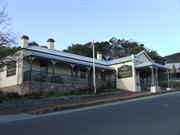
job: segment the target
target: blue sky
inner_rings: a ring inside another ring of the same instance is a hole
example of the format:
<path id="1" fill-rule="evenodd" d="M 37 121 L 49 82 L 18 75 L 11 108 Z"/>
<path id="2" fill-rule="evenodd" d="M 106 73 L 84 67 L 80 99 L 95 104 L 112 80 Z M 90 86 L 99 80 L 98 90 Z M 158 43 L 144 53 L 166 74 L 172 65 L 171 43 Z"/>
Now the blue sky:
<path id="1" fill-rule="evenodd" d="M 11 29 L 17 34 L 19 42 L 21 36 L 25 34 L 29 36 L 31 41 L 35 41 L 42 45 L 46 45 L 46 40 L 50 37 L 55 39 L 55 49 L 60 50 L 66 49 L 70 45 L 73 43 L 85 43 L 93 40 L 98 41 L 104 41 L 114 36 L 121 39 L 133 40 L 144 44 L 147 48 L 155 50 L 162 56 L 178 52 L 180 52 L 180 0 L 0 0 L 0 6 L 7 4 L 7 10 L 12 18 Z"/>

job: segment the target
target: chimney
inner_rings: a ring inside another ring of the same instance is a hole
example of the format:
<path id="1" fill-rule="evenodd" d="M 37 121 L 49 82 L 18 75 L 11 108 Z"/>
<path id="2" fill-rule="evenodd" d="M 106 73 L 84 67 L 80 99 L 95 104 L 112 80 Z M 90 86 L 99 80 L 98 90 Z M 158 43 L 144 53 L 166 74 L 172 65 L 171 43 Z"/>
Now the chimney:
<path id="1" fill-rule="evenodd" d="M 97 54 L 97 60 L 102 60 L 102 53 L 98 51 Z"/>
<path id="2" fill-rule="evenodd" d="M 25 35 L 24 34 L 21 38 L 21 48 L 28 48 L 28 43 L 29 37 Z"/>
<path id="3" fill-rule="evenodd" d="M 48 45 L 47 44 L 48 49 L 54 50 L 54 44 L 55 40 L 51 38 L 50 37 L 47 41 Z"/>

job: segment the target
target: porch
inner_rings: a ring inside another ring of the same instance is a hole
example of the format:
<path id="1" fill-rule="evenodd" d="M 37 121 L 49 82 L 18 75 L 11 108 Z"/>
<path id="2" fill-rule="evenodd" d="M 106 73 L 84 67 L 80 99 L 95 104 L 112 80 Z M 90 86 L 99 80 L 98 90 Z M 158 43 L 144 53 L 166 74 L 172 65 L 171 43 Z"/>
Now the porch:
<path id="1" fill-rule="evenodd" d="M 139 79 L 139 86 L 142 92 L 143 91 L 150 91 L 154 93 L 160 92 L 161 90 L 162 89 L 167 90 L 165 89 L 170 87 L 169 82 L 169 72 L 170 70 L 164 66 L 157 63 L 152 62 L 148 62 L 146 63 L 140 64 L 136 66 L 136 71 L 138 75 Z M 165 81 L 167 84 L 168 85 L 162 85 Z"/>
<path id="2" fill-rule="evenodd" d="M 76 63 L 72 63 L 65 61 L 60 60 L 62 61 L 47 59 L 39 57 L 28 57 L 24 59 L 23 76 L 23 81 L 24 83 L 28 83 L 29 91 L 32 92 L 40 91 L 44 90 L 57 91 L 69 91 L 83 89 L 91 87 L 93 87 L 93 71 L 92 64 L 88 65 L 84 65 Z M 96 73 L 96 87 L 98 88 L 102 87 L 113 88 L 117 87 L 116 86 L 115 70 L 105 68 L 101 68 L 101 67 L 96 65 L 95 71 Z"/>

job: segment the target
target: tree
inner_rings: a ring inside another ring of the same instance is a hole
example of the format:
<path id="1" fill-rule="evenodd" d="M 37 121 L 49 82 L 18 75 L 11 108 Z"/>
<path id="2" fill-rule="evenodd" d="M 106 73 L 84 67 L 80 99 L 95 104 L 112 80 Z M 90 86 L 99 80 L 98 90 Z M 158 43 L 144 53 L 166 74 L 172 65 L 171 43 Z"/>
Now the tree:
<path id="1" fill-rule="evenodd" d="M 3 9 L 0 9 L 0 46 L 5 46 L 9 47 L 11 45 L 16 43 L 15 40 L 15 36 L 13 32 L 12 34 L 12 31 L 7 27 L 10 25 L 11 19 L 6 11 L 6 10 L 5 6 Z"/>
<path id="2" fill-rule="evenodd" d="M 6 11 L 6 7 L 5 7 L 1 9 L 0 10 L 0 67 L 3 67 L 9 63 L 13 61 L 16 61 L 16 57 L 14 56 L 16 51 L 18 51 L 20 48 L 15 47 L 11 48 L 13 47 L 11 46 L 16 44 L 15 39 L 16 41 L 16 37 L 15 34 L 11 31 L 9 27 L 11 20 L 11 19 Z"/>
<path id="3" fill-rule="evenodd" d="M 144 47 L 144 44 L 139 44 L 139 43 L 135 41 L 131 41 L 123 39 L 117 39 L 116 37 L 112 37 L 109 41 L 105 41 L 99 42 L 94 43 L 96 51 L 96 52 L 98 51 L 102 52 L 104 61 L 105 60 L 108 60 L 125 57 L 130 55 L 132 54 L 136 54 L 142 51 L 142 50 L 146 51 L 147 54 L 156 62 L 162 64 L 164 64 L 164 60 L 163 59 L 156 51 L 152 50 L 150 50 Z M 85 44 L 73 44 L 73 45 L 68 47 L 68 49 L 64 50 L 64 51 L 68 52 L 85 56 L 92 57 L 92 55 L 91 42 L 89 42 Z"/>
<path id="4" fill-rule="evenodd" d="M 173 64 L 172 68 L 172 72 L 173 78 L 175 78 L 177 74 L 175 65 Z"/>
<path id="5" fill-rule="evenodd" d="M 119 58 L 120 56 L 123 52 L 121 52 L 122 42 L 122 40 L 115 38 L 117 37 L 112 37 L 109 41 L 110 46 L 111 44 L 110 57 L 111 55 L 110 59 Z"/>
<path id="6" fill-rule="evenodd" d="M 148 50 L 147 53 L 151 58 L 152 59 L 157 63 L 164 64 L 165 59 L 159 55 L 156 51 L 152 50 Z"/>

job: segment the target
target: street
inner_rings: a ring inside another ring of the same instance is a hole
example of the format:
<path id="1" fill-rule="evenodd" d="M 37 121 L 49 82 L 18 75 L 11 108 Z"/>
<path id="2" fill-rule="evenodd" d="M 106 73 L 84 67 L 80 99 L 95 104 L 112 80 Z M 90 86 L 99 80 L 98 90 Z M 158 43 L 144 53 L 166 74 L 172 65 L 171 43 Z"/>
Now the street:
<path id="1" fill-rule="evenodd" d="M 0 124 L 0 134 L 3 135 L 180 135 L 180 92 L 176 92 L 176 93 L 150 98 L 130 102 L 92 109 L 63 114 L 56 115 L 25 120 L 3 123 Z"/>

